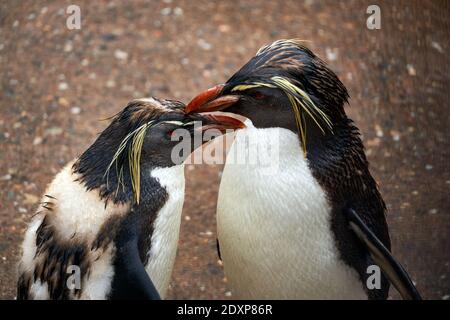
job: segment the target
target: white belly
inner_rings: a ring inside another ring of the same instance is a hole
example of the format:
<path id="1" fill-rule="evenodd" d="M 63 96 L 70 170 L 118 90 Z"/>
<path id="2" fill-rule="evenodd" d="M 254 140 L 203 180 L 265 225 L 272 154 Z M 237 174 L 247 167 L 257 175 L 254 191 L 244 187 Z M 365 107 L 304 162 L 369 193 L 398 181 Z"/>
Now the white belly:
<path id="1" fill-rule="evenodd" d="M 330 208 L 323 191 L 311 174 L 296 134 L 288 130 L 276 128 L 264 129 L 250 128 L 239 132 L 227 158 L 220 186 L 217 211 L 218 235 L 225 272 L 234 296 L 238 298 L 263 299 L 368 299 L 355 270 L 351 269 L 339 259 L 330 226 Z M 276 156 L 271 156 L 271 164 L 278 164 L 278 167 L 266 168 L 256 162 L 243 164 L 232 163 L 237 150 L 268 146 L 275 147 L 278 140 L 280 153 Z"/>

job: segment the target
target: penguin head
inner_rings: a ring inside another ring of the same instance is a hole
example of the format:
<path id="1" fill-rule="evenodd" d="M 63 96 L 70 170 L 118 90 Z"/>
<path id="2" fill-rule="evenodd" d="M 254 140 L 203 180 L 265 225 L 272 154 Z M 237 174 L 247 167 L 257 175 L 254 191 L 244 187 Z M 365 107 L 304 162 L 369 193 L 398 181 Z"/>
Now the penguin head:
<path id="1" fill-rule="evenodd" d="M 243 123 L 235 118 L 224 115 L 185 113 L 184 109 L 185 105 L 178 101 L 154 98 L 132 100 L 123 110 L 113 117 L 108 127 L 101 133 L 97 139 L 79 158 L 74 164 L 73 171 L 81 175 L 80 180 L 84 182 L 88 189 L 101 188 L 101 194 L 110 195 L 113 189 L 118 190 L 131 190 L 139 202 L 140 184 L 142 172 L 150 173 L 154 168 L 169 167 L 182 164 L 194 149 L 204 142 L 201 133 L 207 129 L 212 128 L 224 132 L 228 129 L 235 129 L 244 127 Z M 196 136 L 198 132 L 200 136 Z"/>
<path id="2" fill-rule="evenodd" d="M 226 109 L 226 111 L 242 115 L 251 119 L 255 127 L 263 128 L 272 127 L 279 127 L 288 129 L 298 133 L 303 147 L 306 148 L 306 137 L 327 136 L 333 132 L 335 124 L 346 118 L 343 106 L 348 100 L 347 90 L 335 74 L 327 67 L 325 63 L 312 52 L 296 40 L 279 40 L 264 47 L 224 84 L 218 85 L 205 91 L 194 98 L 186 107 L 187 112 L 200 112 Z"/>
<path id="3" fill-rule="evenodd" d="M 207 141 L 202 138 L 202 133 L 209 129 L 216 129 L 222 133 L 229 129 L 238 129 L 243 127 L 243 123 L 238 119 L 224 115 L 212 114 L 185 113 L 184 109 L 185 105 L 178 101 L 152 98 L 143 100 L 134 100 L 120 113 L 116 119 L 118 126 L 127 127 L 125 138 L 121 141 L 121 145 L 128 144 L 129 159 L 134 157 L 139 151 L 141 164 L 153 167 L 168 167 L 181 164 L 191 153 L 197 147 Z"/>

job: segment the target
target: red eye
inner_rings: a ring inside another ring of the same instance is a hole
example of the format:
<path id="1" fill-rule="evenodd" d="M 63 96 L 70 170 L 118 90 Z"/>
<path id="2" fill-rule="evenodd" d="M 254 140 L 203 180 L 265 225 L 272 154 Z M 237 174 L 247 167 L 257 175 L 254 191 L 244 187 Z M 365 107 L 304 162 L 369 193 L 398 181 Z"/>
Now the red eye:
<path id="1" fill-rule="evenodd" d="M 254 98 L 258 100 L 262 100 L 266 98 L 266 95 L 263 94 L 259 92 L 256 92 L 253 96 Z"/>
<path id="2" fill-rule="evenodd" d="M 171 138 L 174 132 L 174 130 L 169 130 L 169 132 L 168 130 L 166 134 L 169 139 Z"/>

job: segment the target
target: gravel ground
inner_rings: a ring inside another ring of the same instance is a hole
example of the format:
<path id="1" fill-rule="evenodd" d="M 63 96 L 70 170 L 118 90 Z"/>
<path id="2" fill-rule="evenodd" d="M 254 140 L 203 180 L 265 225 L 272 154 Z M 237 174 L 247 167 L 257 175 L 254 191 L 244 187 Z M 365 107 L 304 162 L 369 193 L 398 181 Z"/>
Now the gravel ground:
<path id="1" fill-rule="evenodd" d="M 81 8 L 81 30 L 67 30 L 65 9 L 73 1 L 0 1 L 0 222 L 0 298 L 10 299 L 15 297 L 16 265 L 24 230 L 46 185 L 65 163 L 81 153 L 106 125 L 100 120 L 118 112 L 130 99 L 150 95 L 175 98 L 185 101 L 201 90 L 225 80 L 253 55 L 260 46 L 279 38 L 299 38 L 311 41 L 307 44 L 329 63 L 349 89 L 352 99 L 347 110 L 361 130 L 372 170 L 387 203 L 394 253 L 409 271 L 425 298 L 440 299 L 450 297 L 450 203 L 448 199 L 450 185 L 448 129 L 450 122 L 448 111 L 450 68 L 449 21 L 450 9 L 448 1 L 376 1 L 381 9 L 381 30 L 366 29 L 366 9 L 373 1 L 251 1 L 246 2 L 184 1 L 122 1 L 75 1 Z M 221 167 L 197 165 L 187 167 L 187 192 L 179 250 L 169 297 L 176 299 L 224 299 L 232 297 L 217 258 L 215 247 L 215 204 Z"/>

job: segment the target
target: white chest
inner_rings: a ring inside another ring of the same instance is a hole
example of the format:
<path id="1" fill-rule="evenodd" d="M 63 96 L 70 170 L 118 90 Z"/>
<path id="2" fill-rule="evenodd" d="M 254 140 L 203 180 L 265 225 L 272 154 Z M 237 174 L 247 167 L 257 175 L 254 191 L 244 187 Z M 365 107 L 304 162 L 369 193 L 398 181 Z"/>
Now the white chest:
<path id="1" fill-rule="evenodd" d="M 330 208 L 324 192 L 313 177 L 295 134 L 288 130 L 276 128 L 264 129 L 251 128 L 239 132 L 228 156 L 220 187 L 217 212 L 218 234 L 225 272 L 234 295 L 238 298 L 279 299 L 367 299 L 356 272 L 339 260 L 330 226 Z M 254 148 L 260 148 L 256 153 L 262 152 L 269 147 L 276 152 L 270 155 L 270 166 L 263 162 L 254 159 Z M 249 150 L 250 155 L 244 163 L 235 160 L 236 150 Z"/>
<path id="2" fill-rule="evenodd" d="M 154 169 L 152 172 L 152 176 L 158 179 L 161 185 L 166 188 L 168 194 L 168 198 L 165 204 L 159 212 L 154 224 L 154 231 L 152 237 L 151 246 L 148 263 L 145 268 L 153 282 L 161 297 L 165 298 L 169 284 L 177 249 L 182 211 L 184 200 L 185 183 L 184 178 L 184 166 L 180 165 L 175 167 Z"/>

